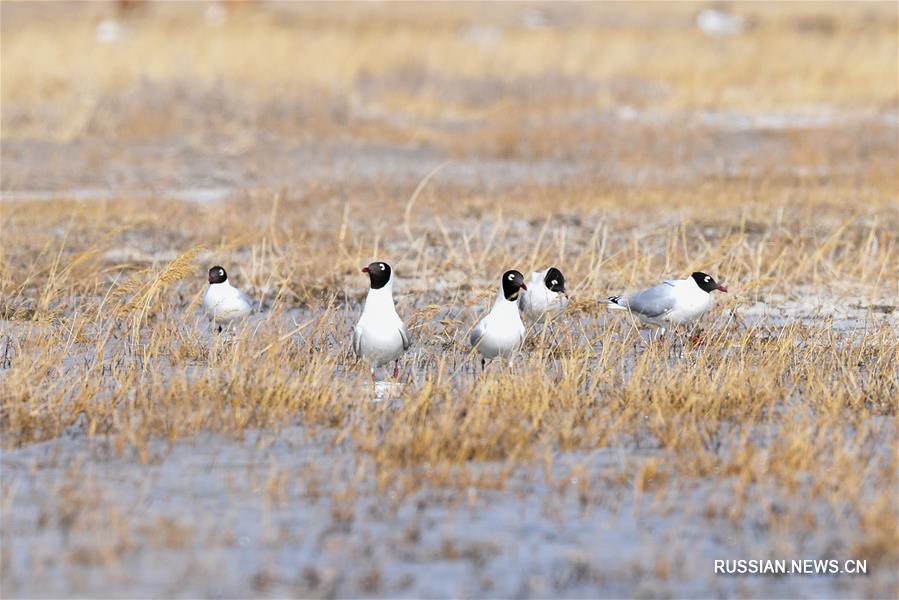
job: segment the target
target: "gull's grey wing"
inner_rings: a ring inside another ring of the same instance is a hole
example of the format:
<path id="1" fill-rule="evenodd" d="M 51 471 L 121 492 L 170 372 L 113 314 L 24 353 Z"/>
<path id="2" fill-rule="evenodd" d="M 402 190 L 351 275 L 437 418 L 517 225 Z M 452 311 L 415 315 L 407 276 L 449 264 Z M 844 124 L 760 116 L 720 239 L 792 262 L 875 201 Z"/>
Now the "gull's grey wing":
<path id="1" fill-rule="evenodd" d="M 411 338 L 407 329 L 403 322 L 400 326 L 399 330 L 403 343 L 403 351 L 407 350 L 411 345 Z"/>
<path id="2" fill-rule="evenodd" d="M 254 301 L 245 293 L 244 292 L 239 290 L 239 295 L 240 299 L 248 304 L 251 308 L 251 309 L 255 309 Z"/>
<path id="3" fill-rule="evenodd" d="M 477 325 L 472 331 L 470 335 L 470 344 L 473 348 L 477 346 L 484 334 L 486 330 L 483 319 Z"/>
<path id="4" fill-rule="evenodd" d="M 674 293 L 674 284 L 666 282 L 644 290 L 632 295 L 627 296 L 626 300 L 627 306 L 631 311 L 650 318 L 655 318 L 663 315 L 673 309 L 676 303 L 676 299 Z"/>
<path id="5" fill-rule="evenodd" d="M 352 338 L 353 350 L 357 357 L 362 357 L 362 337 L 361 332 L 358 326 L 353 328 Z"/>

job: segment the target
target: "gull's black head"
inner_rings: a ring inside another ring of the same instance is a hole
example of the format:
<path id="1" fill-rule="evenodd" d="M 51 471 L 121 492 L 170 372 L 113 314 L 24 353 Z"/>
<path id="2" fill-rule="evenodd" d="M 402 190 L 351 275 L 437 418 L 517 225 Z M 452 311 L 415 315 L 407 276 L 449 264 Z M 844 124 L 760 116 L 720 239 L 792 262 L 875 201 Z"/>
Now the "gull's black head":
<path id="1" fill-rule="evenodd" d="M 516 301 L 522 289 L 527 290 L 522 273 L 516 270 L 509 270 L 504 273 L 502 277 L 502 287 L 505 298 L 510 301 Z"/>
<path id="2" fill-rule="evenodd" d="M 544 278 L 544 284 L 547 289 L 557 293 L 565 293 L 565 280 L 564 276 L 560 270 L 554 267 L 548 269 Z"/>
<path id="3" fill-rule="evenodd" d="M 371 263 L 361 271 L 369 274 L 371 289 L 379 289 L 384 287 L 389 281 L 391 277 L 391 267 L 385 262 L 376 261 Z"/>
<path id="4" fill-rule="evenodd" d="M 209 269 L 208 276 L 208 280 L 210 284 L 214 284 L 221 283 L 227 281 L 227 275 L 223 267 L 219 266 L 214 266 Z"/>
<path id="5" fill-rule="evenodd" d="M 702 272 L 694 272 L 691 276 L 698 286 L 703 290 L 709 293 L 716 290 L 727 292 L 727 288 L 723 285 L 718 284 L 713 277 Z"/>

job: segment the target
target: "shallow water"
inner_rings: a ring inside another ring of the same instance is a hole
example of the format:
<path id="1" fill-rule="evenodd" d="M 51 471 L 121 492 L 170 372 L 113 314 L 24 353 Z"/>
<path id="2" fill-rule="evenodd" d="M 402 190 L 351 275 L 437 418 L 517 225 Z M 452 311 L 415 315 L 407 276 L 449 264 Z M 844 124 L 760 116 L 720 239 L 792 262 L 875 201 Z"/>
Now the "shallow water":
<path id="1" fill-rule="evenodd" d="M 293 427 L 277 433 L 256 432 L 240 442 L 209 434 L 171 444 L 154 443 L 151 463 L 139 466 L 129 456 L 118 456 L 100 439 L 57 440 L 3 453 L 3 485 L 12 510 L 4 511 L 4 595 L 154 596 L 176 592 L 180 596 L 300 596 L 461 597 L 475 595 L 531 597 L 583 597 L 637 595 L 795 595 L 837 597 L 874 583 L 873 578 L 797 577 L 714 577 L 713 560 L 734 557 L 769 557 L 772 547 L 788 547 L 791 556 L 807 557 L 838 541 L 839 531 L 824 529 L 804 541 L 785 540 L 776 531 L 751 525 L 758 518 L 752 509 L 737 527 L 706 517 L 707 504 L 728 505 L 728 483 L 680 482 L 662 499 L 603 483 L 606 473 L 616 472 L 647 452 L 620 447 L 557 455 L 549 472 L 511 467 L 502 490 L 469 489 L 467 493 L 428 486 L 409 496 L 375 490 L 372 470 L 347 446 L 332 446 L 328 434 L 315 434 Z M 66 522 L 72 512 L 90 529 L 70 530 Z M 483 473 L 500 473 L 505 466 L 489 463 L 478 466 Z M 758 495 L 777 501 L 778 490 L 758 490 Z M 831 510 L 822 502 L 822 517 Z"/>

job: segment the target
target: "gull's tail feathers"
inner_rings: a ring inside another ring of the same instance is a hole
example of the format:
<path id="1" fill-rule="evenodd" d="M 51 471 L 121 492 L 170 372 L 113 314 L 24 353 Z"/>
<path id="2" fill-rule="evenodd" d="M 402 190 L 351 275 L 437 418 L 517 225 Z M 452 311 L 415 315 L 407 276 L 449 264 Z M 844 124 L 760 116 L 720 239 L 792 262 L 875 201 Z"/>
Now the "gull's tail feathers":
<path id="1" fill-rule="evenodd" d="M 611 296 L 601 302 L 606 305 L 611 309 L 616 310 L 625 310 L 629 309 L 626 297 L 621 295 L 616 296 Z"/>

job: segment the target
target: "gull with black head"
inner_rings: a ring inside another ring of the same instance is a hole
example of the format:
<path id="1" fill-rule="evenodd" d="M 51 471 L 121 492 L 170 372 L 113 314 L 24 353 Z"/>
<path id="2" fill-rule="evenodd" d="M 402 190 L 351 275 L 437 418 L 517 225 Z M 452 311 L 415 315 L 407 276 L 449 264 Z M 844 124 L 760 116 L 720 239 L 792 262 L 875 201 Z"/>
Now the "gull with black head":
<path id="1" fill-rule="evenodd" d="M 526 289 L 519 297 L 518 303 L 522 313 L 529 321 L 535 322 L 545 317 L 551 319 L 561 314 L 568 305 L 569 301 L 565 286 L 565 277 L 557 267 L 551 267 L 543 271 L 533 273 Z"/>
<path id="2" fill-rule="evenodd" d="M 252 312 L 252 302 L 249 297 L 230 283 L 225 269 L 220 266 L 214 266 L 208 270 L 209 286 L 204 294 L 203 305 L 207 314 L 217 326 L 217 331 L 221 333 L 223 325 L 227 325 L 236 320 L 244 317 Z"/>
<path id="3" fill-rule="evenodd" d="M 497 297 L 493 306 L 488 314 L 480 320 L 470 335 L 470 343 L 482 356 L 481 365 L 483 371 L 487 360 L 498 357 L 510 360 L 524 343 L 525 329 L 521 319 L 518 303 L 521 293 L 528 289 L 522 274 L 516 270 L 508 270 L 502 276 Z"/>
<path id="4" fill-rule="evenodd" d="M 375 376 L 375 369 L 394 361 L 393 377 L 398 378 L 398 360 L 411 345 L 411 338 L 402 320 L 395 309 L 393 294 L 393 273 L 390 265 L 382 261 L 374 261 L 361 270 L 369 276 L 370 286 L 361 316 L 353 330 L 353 348 L 356 355 L 369 363 L 373 380 Z"/>
<path id="5" fill-rule="evenodd" d="M 677 280 L 668 280 L 634 294 L 609 297 L 605 302 L 611 309 L 626 310 L 635 315 L 643 322 L 660 328 L 659 335 L 663 335 L 668 328 L 691 323 L 701 317 L 711 304 L 711 292 L 716 291 L 727 292 L 727 287 L 716 282 L 714 278 L 704 272 L 695 272 L 688 278 Z"/>

